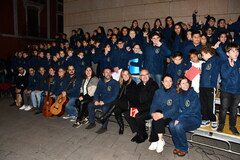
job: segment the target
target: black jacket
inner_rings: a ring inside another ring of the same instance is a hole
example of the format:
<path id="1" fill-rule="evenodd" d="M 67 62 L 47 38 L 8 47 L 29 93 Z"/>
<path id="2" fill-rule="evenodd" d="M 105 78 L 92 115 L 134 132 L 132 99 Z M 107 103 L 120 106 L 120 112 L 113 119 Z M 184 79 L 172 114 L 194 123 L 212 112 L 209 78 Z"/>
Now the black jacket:
<path id="1" fill-rule="evenodd" d="M 150 112 L 150 108 L 153 98 L 155 91 L 159 88 L 157 83 L 150 78 L 148 82 L 144 85 L 143 82 L 141 82 L 137 85 L 136 92 L 136 107 L 140 113 L 143 112 Z"/>

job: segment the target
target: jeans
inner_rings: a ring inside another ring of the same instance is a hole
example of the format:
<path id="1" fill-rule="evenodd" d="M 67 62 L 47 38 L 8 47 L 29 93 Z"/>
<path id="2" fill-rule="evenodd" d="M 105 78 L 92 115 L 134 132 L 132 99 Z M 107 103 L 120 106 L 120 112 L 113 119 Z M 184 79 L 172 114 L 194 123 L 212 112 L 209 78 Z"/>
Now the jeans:
<path id="1" fill-rule="evenodd" d="M 233 94 L 225 92 L 222 91 L 220 97 L 221 102 L 219 118 L 219 124 L 225 124 L 226 114 L 228 110 L 229 107 L 230 109 L 229 123 L 230 127 L 235 127 L 236 125 L 237 115 L 237 111 L 238 105 L 240 102 L 240 95 L 238 94 Z"/>
<path id="2" fill-rule="evenodd" d="M 171 121 L 169 124 L 170 132 L 171 130 L 172 139 L 176 149 L 177 149 L 182 152 L 187 152 L 188 150 L 188 144 L 186 135 L 186 131 L 191 131 L 196 129 L 200 126 L 196 124 L 193 119 L 188 118 L 186 121 L 180 122 L 175 126 L 174 127 L 174 122 L 176 121 Z"/>
<path id="3" fill-rule="evenodd" d="M 23 101 L 25 106 L 29 106 L 28 105 L 32 106 L 31 93 L 27 94 L 29 93 L 23 93 Z"/>
<path id="4" fill-rule="evenodd" d="M 32 92 L 31 93 L 31 98 L 33 106 L 34 107 L 36 108 L 37 106 L 39 109 L 40 105 L 41 97 L 43 91 L 39 91 L 39 92 L 34 91 Z"/>
<path id="5" fill-rule="evenodd" d="M 151 74 L 150 72 L 150 77 L 157 83 L 159 87 L 161 86 L 161 82 L 162 76 L 161 74 Z"/>
<path id="6" fill-rule="evenodd" d="M 93 124 L 94 122 L 95 124 L 95 109 L 101 109 L 103 113 L 103 114 L 107 113 L 107 112 L 112 104 L 112 103 L 105 104 L 101 106 L 97 106 L 93 104 L 95 103 L 91 102 L 90 104 L 89 102 L 88 109 L 89 122 Z M 107 128 L 108 122 L 108 120 L 103 124 L 102 128 Z"/>
<path id="7" fill-rule="evenodd" d="M 79 98 L 77 97 L 69 97 L 69 100 L 67 104 L 66 103 L 65 111 L 71 116 L 77 116 L 77 111 L 75 105 L 75 101 Z"/>

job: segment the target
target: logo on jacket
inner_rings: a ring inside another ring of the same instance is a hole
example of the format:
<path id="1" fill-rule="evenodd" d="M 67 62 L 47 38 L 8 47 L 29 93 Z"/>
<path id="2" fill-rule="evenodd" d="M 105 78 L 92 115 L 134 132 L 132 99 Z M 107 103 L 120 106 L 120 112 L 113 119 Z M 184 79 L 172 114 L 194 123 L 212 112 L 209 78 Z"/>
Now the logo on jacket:
<path id="1" fill-rule="evenodd" d="M 180 76 L 181 76 L 182 72 L 182 70 L 178 70 L 177 75 Z"/>
<path id="2" fill-rule="evenodd" d="M 34 78 L 33 82 L 36 83 L 36 80 Z"/>
<path id="3" fill-rule="evenodd" d="M 211 70 L 212 66 L 212 64 L 208 64 L 206 67 L 206 70 Z"/>
<path id="4" fill-rule="evenodd" d="M 155 51 L 156 54 L 160 53 L 160 49 L 158 47 Z"/>
<path id="5" fill-rule="evenodd" d="M 108 90 L 110 93 L 111 89 L 111 86 L 108 86 L 107 88 L 107 92 Z"/>
<path id="6" fill-rule="evenodd" d="M 89 51 L 85 50 L 85 54 L 89 53 L 87 52 Z"/>
<path id="7" fill-rule="evenodd" d="M 172 106 L 172 99 L 168 99 L 170 100 L 167 100 L 167 104 L 168 106 Z"/>
<path id="8" fill-rule="evenodd" d="M 45 85 L 47 83 L 45 79 L 44 82 Z"/>
<path id="9" fill-rule="evenodd" d="M 110 62 L 110 57 L 108 57 L 107 60 L 107 62 Z"/>
<path id="10" fill-rule="evenodd" d="M 81 65 L 84 66 L 85 64 L 85 62 L 83 60 Z"/>
<path id="11" fill-rule="evenodd" d="M 188 107 L 190 107 L 190 101 L 188 100 L 185 101 L 185 106 Z"/>
<path id="12" fill-rule="evenodd" d="M 62 86 L 63 84 L 63 82 L 59 82 L 61 83 L 58 85 Z"/>

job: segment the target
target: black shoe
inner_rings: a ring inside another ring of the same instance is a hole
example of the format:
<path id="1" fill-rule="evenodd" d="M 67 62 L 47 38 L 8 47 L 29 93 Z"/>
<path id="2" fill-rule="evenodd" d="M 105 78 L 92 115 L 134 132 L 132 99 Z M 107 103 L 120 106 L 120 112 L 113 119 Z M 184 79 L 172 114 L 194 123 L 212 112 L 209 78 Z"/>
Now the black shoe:
<path id="1" fill-rule="evenodd" d="M 101 124 L 104 124 L 105 123 L 107 119 L 102 118 L 104 117 L 97 118 L 96 116 L 96 121 Z"/>
<path id="2" fill-rule="evenodd" d="M 143 143 L 148 137 L 147 133 L 146 135 L 141 135 L 137 138 L 136 143 Z"/>
<path id="3" fill-rule="evenodd" d="M 36 115 L 42 113 L 42 111 L 38 111 L 34 113 Z"/>
<path id="4" fill-rule="evenodd" d="M 107 128 L 100 128 L 99 130 L 94 133 L 102 134 L 107 131 Z"/>
<path id="5" fill-rule="evenodd" d="M 14 101 L 11 105 L 10 103 L 10 106 L 16 106 L 16 103 Z"/>
<path id="6" fill-rule="evenodd" d="M 137 133 L 131 140 L 132 142 L 136 142 L 136 141 L 139 137 L 139 135 Z"/>
<path id="7" fill-rule="evenodd" d="M 91 129 L 97 126 L 96 125 L 95 123 L 91 123 L 84 129 Z"/>
<path id="8" fill-rule="evenodd" d="M 236 127 L 231 127 L 229 128 L 231 132 L 235 135 L 240 135 Z"/>
<path id="9" fill-rule="evenodd" d="M 217 127 L 217 132 L 218 132 L 222 133 L 224 128 L 224 124 L 219 124 L 218 129 Z"/>
<path id="10" fill-rule="evenodd" d="M 122 135 L 124 132 L 124 128 L 122 127 L 120 127 L 119 131 L 119 135 Z"/>

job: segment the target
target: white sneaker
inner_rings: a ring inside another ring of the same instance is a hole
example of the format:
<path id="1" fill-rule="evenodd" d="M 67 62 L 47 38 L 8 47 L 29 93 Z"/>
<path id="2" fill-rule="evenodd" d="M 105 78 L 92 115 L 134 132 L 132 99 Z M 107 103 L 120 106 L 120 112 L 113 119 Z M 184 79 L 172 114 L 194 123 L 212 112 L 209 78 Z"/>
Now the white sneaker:
<path id="1" fill-rule="evenodd" d="M 28 105 L 30 106 L 27 106 L 24 110 L 24 111 L 28 111 L 32 109 L 32 106 Z"/>
<path id="2" fill-rule="evenodd" d="M 148 149 L 149 150 L 156 150 L 158 145 L 158 141 L 154 142 L 152 142 Z"/>
<path id="3" fill-rule="evenodd" d="M 161 153 L 163 150 L 164 144 L 165 146 L 165 141 L 163 140 L 159 140 L 157 143 L 157 148 L 156 149 L 157 153 Z"/>
<path id="4" fill-rule="evenodd" d="M 64 119 L 70 119 L 71 117 L 69 114 L 68 115 L 61 117 Z"/>
<path id="5" fill-rule="evenodd" d="M 23 110 L 27 107 L 24 105 L 23 106 L 19 108 L 19 110 Z"/>
<path id="6" fill-rule="evenodd" d="M 73 117 L 69 120 L 72 122 L 76 122 L 77 118 L 76 116 L 71 116 Z"/>

